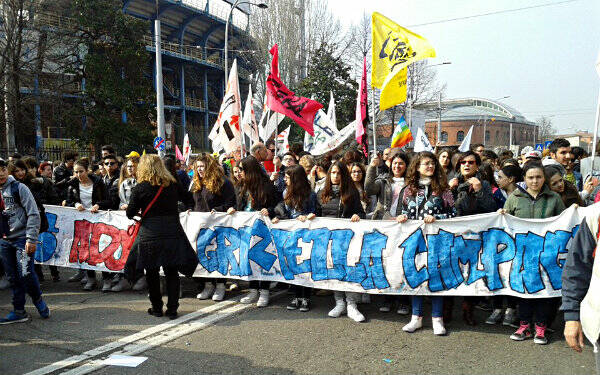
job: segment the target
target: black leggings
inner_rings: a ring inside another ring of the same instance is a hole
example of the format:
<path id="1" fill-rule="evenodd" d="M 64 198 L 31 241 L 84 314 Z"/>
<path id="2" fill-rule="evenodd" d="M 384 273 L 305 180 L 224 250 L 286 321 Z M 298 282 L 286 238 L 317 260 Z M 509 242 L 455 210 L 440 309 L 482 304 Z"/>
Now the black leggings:
<path id="1" fill-rule="evenodd" d="M 168 298 L 167 303 L 167 310 L 174 312 L 176 312 L 179 305 L 180 282 L 179 273 L 177 268 L 163 267 L 164 274 L 165 274 L 167 294 Z M 160 281 L 159 268 L 155 269 L 146 269 L 146 278 L 148 286 L 149 298 L 152 305 L 152 309 L 156 311 L 162 311 L 163 304 L 162 295 L 160 289 Z"/>
<path id="2" fill-rule="evenodd" d="M 311 293 L 312 293 L 312 289 L 310 287 L 306 287 L 298 285 L 292 285 L 292 288 L 295 292 L 295 297 L 298 298 L 306 298 L 310 299 Z"/>
<path id="3" fill-rule="evenodd" d="M 102 280 L 108 280 L 112 279 L 113 275 L 111 272 L 102 272 Z M 92 270 L 88 270 L 86 271 L 88 278 L 96 278 L 96 271 Z"/>

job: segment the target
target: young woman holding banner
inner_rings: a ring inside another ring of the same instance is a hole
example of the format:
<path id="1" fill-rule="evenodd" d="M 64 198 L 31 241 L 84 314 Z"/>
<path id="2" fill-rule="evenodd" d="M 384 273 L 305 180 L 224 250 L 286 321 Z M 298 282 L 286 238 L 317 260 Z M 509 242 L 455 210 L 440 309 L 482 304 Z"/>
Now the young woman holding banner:
<path id="1" fill-rule="evenodd" d="M 545 181 L 544 168 L 540 162 L 527 162 L 523 169 L 526 188 L 519 187 L 508 197 L 503 208 L 497 212 L 506 213 L 520 218 L 531 219 L 542 219 L 559 215 L 565 208 L 560 196 L 556 193 L 550 190 Z M 535 332 L 534 343 L 543 345 L 547 344 L 546 331 L 549 315 L 551 316 L 552 298 L 542 298 L 530 299 L 522 298 L 518 301 L 520 325 L 516 332 L 509 337 L 513 340 L 522 341 L 533 336 L 530 324 L 535 316 Z"/>
<path id="2" fill-rule="evenodd" d="M 259 211 L 264 216 L 275 217 L 275 206 L 281 201 L 281 195 L 276 191 L 275 186 L 271 182 L 256 158 L 252 156 L 248 156 L 241 160 L 239 164 L 240 170 L 240 183 L 236 207 L 230 207 L 226 213 L 233 214 L 237 211 Z M 256 302 L 258 307 L 264 307 L 268 305 L 269 301 L 269 289 L 270 282 L 254 280 L 249 282 L 250 292 L 240 300 L 241 303 L 248 304 Z"/>
<path id="3" fill-rule="evenodd" d="M 194 205 L 194 211 L 199 212 L 226 212 L 229 207 L 235 207 L 236 203 L 235 190 L 233 184 L 225 177 L 224 172 L 216 159 L 209 154 L 203 153 L 194 163 L 194 173 L 191 185 L 191 192 L 193 193 Z M 225 293 L 225 279 L 203 278 L 204 282 L 203 290 L 196 297 L 201 300 L 212 298 L 213 301 L 223 301 Z"/>
<path id="4" fill-rule="evenodd" d="M 361 218 L 365 218 L 365 213 L 362 207 L 359 194 L 349 174 L 347 166 L 339 161 L 335 161 L 330 167 L 327 174 L 324 188 L 319 192 L 318 201 L 321 206 L 323 217 L 346 218 L 354 222 L 358 222 Z M 357 309 L 360 293 L 346 292 L 344 301 L 344 292 L 335 291 L 334 295 L 336 306 L 327 314 L 331 317 L 336 318 L 347 312 L 348 316 L 356 322 L 363 322 L 365 318 L 362 313 Z"/>
<path id="5" fill-rule="evenodd" d="M 303 167 L 297 165 L 286 168 L 284 176 L 285 189 L 283 193 L 283 200 L 275 208 L 275 218 L 271 221 L 276 224 L 279 220 L 290 219 L 296 219 L 302 222 L 313 219 L 321 214 L 321 209 L 318 203 L 316 194 L 312 190 Z M 294 310 L 298 309 L 303 312 L 310 311 L 310 297 L 312 289 L 304 286 L 295 285 L 291 288 L 295 291 L 295 297 L 287 307 L 288 310 Z"/>
<path id="6" fill-rule="evenodd" d="M 443 219 L 450 218 L 455 216 L 454 202 L 452 194 L 446 181 L 446 176 L 435 155 L 430 152 L 420 152 L 412 161 L 408 169 L 406 180 L 406 187 L 403 191 L 400 203 L 402 215 L 397 216 L 397 222 L 402 223 L 409 219 L 414 220 L 422 220 L 427 224 L 433 223 L 437 219 Z M 443 297 L 435 295 L 432 299 L 432 323 L 434 335 L 445 335 L 446 331 L 443 320 Z M 423 296 L 412 296 L 412 317 L 410 322 L 403 327 L 404 332 L 413 332 L 422 327 L 423 307 Z"/>
<path id="7" fill-rule="evenodd" d="M 166 287 L 168 296 L 167 307 L 165 315 L 171 319 L 176 319 L 180 288 L 179 272 L 190 278 L 197 267 L 198 259 L 180 223 L 178 207 L 179 191 L 176 180 L 167 170 L 158 155 L 147 154 L 141 157 L 137 173 L 137 185 L 133 188 L 126 212 L 127 217 L 131 219 L 137 216 L 143 215 L 140 228 L 130 253 L 126 267 L 137 270 L 145 269 L 149 292 L 149 296 L 152 307 L 148 309 L 148 314 L 158 317 L 163 315 L 163 303 L 160 287 L 159 269 L 162 267 L 166 280 Z"/>
<path id="8" fill-rule="evenodd" d="M 93 213 L 102 210 L 110 209 L 112 204 L 111 200 L 102 179 L 88 173 L 89 163 L 88 158 L 81 158 L 74 163 L 73 171 L 76 178 L 72 179 L 69 184 L 67 194 L 67 199 L 63 205 L 74 207 L 80 211 L 88 210 Z M 90 291 L 97 287 L 96 277 L 96 272 L 92 270 L 86 271 L 87 276 L 81 280 L 84 284 L 83 290 Z M 110 272 L 102 272 L 103 282 L 102 292 L 107 292 L 111 290 L 112 286 L 112 276 Z"/>
<path id="9" fill-rule="evenodd" d="M 381 164 L 378 157 L 373 158 L 366 172 L 365 189 L 366 194 L 370 196 L 375 194 L 377 201 L 377 205 L 372 218 L 379 220 L 383 219 L 396 218 L 400 212 L 401 204 L 400 194 L 405 186 L 405 176 L 407 168 L 410 162 L 408 156 L 402 152 L 397 152 L 391 157 L 389 173 L 384 173 L 378 176 L 376 174 L 378 165 Z M 409 300 L 407 296 L 390 296 L 386 295 L 383 303 L 379 310 L 382 312 L 390 312 L 395 301 L 397 305 L 397 313 L 403 315 L 409 315 Z"/>

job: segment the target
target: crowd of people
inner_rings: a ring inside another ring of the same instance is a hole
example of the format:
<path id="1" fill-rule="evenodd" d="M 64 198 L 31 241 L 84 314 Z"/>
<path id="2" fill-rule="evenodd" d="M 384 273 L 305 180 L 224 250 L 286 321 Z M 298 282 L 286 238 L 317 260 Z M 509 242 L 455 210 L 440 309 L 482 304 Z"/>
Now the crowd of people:
<path id="1" fill-rule="evenodd" d="M 134 151 L 121 158 L 111 146 L 103 146 L 97 163 L 67 151 L 57 166 L 27 156 L 13 155 L 8 162 L 0 159 L 0 181 L 6 211 L 21 210 L 9 215 L 10 234 L 0 241 L 0 290 L 12 286 L 14 309 L 0 324 L 22 321 L 28 317 L 24 310 L 24 294 L 28 292 L 42 317 L 49 317 L 49 310 L 42 298 L 38 280 L 44 280 L 44 269 L 29 259 L 30 272 L 25 276 L 15 271 L 15 252 L 24 247 L 30 255 L 35 251 L 38 232 L 44 231 L 44 204 L 73 207 L 79 211 L 124 210 L 129 218 L 141 217 L 141 227 L 123 273 L 102 272 L 101 292 L 148 289 L 151 305 L 148 314 L 163 316 L 163 305 L 159 283 L 159 269 L 163 268 L 168 296 L 166 315 L 171 318 L 177 317 L 180 275 L 192 276 L 198 260 L 179 223 L 179 213 L 187 211 L 234 214 L 238 211 L 256 211 L 276 223 L 281 220 L 312 220 L 316 217 L 344 218 L 356 223 L 361 220 L 393 220 L 400 225 L 408 220 L 420 220 L 429 223 L 442 219 L 494 212 L 506 213 L 520 218 L 539 219 L 555 216 L 573 204 L 584 206 L 600 201 L 600 187 L 597 180 L 581 169 L 585 151 L 559 137 L 543 153 L 526 146 L 518 156 L 505 149 L 497 153 L 480 145 L 472 145 L 470 152 L 459 152 L 451 147 L 437 147 L 435 152 L 411 152 L 388 148 L 380 155 L 374 154 L 369 161 L 362 152 L 356 150 L 316 157 L 302 150 L 301 145 L 292 145 L 290 150 L 277 157 L 274 142 L 254 144 L 244 158 L 239 152 L 228 155 L 199 154 L 186 166 L 173 156 L 140 155 Z M 475 326 L 474 308 L 490 311 L 485 324 L 500 324 L 517 328 L 509 338 L 518 341 L 533 338 L 536 344 L 546 344 L 548 330 L 558 315 L 560 299 L 526 299 L 498 296 L 490 298 L 433 296 L 431 300 L 432 327 L 434 335 L 445 335 L 448 323 L 452 321 L 455 301 L 460 298 L 462 317 L 466 324 Z M 321 291 L 302 286 L 290 286 L 291 299 L 287 310 L 310 311 L 313 294 L 332 295 L 332 307 L 328 314 L 332 319 L 345 315 L 359 323 L 366 320 L 358 305 L 372 302 L 369 294 Z M 379 311 L 411 316 L 403 330 L 411 333 L 423 327 L 424 296 L 386 296 L 374 299 Z M 235 280 L 198 278 L 198 299 L 224 300 L 228 291 L 240 287 Z M 269 304 L 271 282 L 250 281 L 248 293 L 239 302 L 263 307 Z M 69 278 L 68 282 L 80 282 L 85 291 L 99 288 L 96 272 L 81 270 Z M 52 280 L 59 283 L 62 275 L 57 267 L 48 267 Z"/>

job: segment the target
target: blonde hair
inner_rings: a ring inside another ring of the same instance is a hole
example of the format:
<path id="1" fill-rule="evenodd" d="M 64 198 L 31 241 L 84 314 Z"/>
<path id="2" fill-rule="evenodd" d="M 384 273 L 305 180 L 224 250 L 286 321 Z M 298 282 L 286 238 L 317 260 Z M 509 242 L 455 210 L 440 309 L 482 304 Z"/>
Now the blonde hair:
<path id="1" fill-rule="evenodd" d="M 152 185 L 166 187 L 173 183 L 177 183 L 175 179 L 165 167 L 159 156 L 154 154 L 146 154 L 141 157 L 136 174 L 138 183 L 144 182 L 148 182 Z"/>
<path id="2" fill-rule="evenodd" d="M 193 162 L 194 169 L 193 182 L 191 192 L 197 192 L 201 190 L 204 185 L 211 193 L 221 195 L 221 189 L 224 184 L 225 177 L 224 173 L 217 160 L 209 154 L 205 153 L 198 158 Z M 204 177 L 201 181 L 197 172 L 197 163 L 202 161 L 205 165 L 205 170 Z"/>

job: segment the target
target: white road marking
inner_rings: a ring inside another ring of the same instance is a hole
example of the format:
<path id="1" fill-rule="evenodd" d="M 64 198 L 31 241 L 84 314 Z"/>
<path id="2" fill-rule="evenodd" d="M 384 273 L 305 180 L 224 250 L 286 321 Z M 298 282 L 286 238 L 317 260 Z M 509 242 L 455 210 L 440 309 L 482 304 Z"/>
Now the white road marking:
<path id="1" fill-rule="evenodd" d="M 102 359 L 93 358 L 103 354 L 136 355 L 158 346 L 214 324 L 219 321 L 240 313 L 255 306 L 254 304 L 245 305 L 239 304 L 234 300 L 228 300 L 201 309 L 197 311 L 180 317 L 174 320 L 148 328 L 135 334 L 121 338 L 118 340 L 87 351 L 79 355 L 73 356 L 25 374 L 26 375 L 43 375 L 50 374 L 62 369 L 76 365 L 82 362 L 87 362 L 75 368 L 61 374 L 86 374 L 97 370 L 105 366 Z M 287 292 L 281 291 L 271 295 L 273 299 Z M 121 347 L 125 347 L 121 351 L 111 352 Z M 202 315 L 208 315 L 199 319 Z"/>

